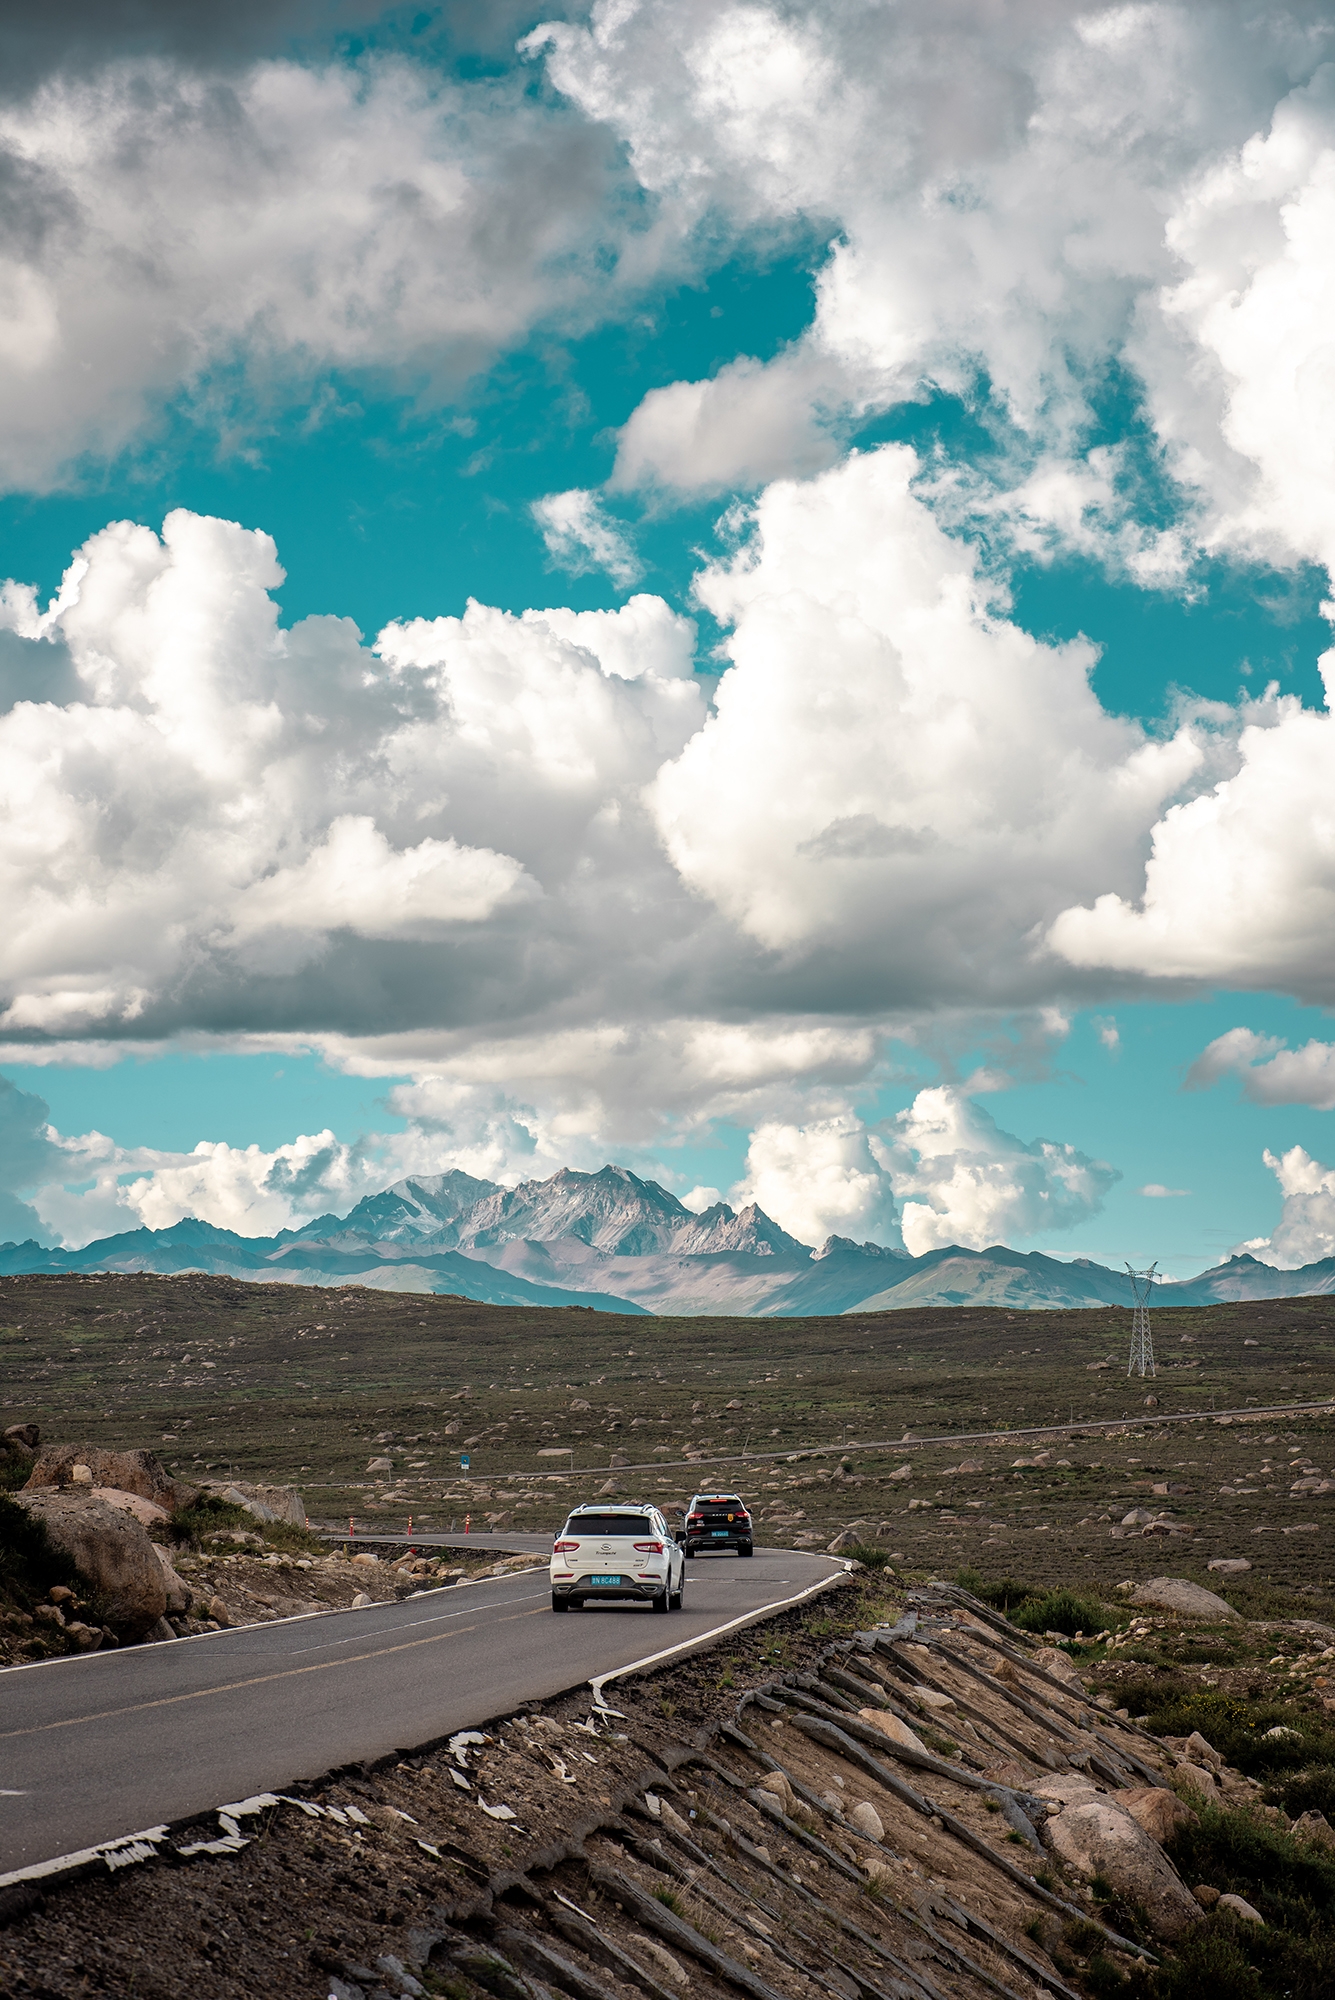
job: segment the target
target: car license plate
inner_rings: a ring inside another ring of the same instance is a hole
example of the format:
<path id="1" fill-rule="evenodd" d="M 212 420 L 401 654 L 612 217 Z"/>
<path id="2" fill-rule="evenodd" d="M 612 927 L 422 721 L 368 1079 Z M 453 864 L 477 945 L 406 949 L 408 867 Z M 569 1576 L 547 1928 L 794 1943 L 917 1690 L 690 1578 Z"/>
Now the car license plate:
<path id="1" fill-rule="evenodd" d="M 713 1536 L 726 1538 L 730 1531 L 727 1529 L 716 1529 L 711 1532 Z"/>
<path id="2" fill-rule="evenodd" d="M 616 1586 L 621 1582 L 620 1574 L 615 1575 L 592 1575 L 589 1582 L 594 1586 Z"/>

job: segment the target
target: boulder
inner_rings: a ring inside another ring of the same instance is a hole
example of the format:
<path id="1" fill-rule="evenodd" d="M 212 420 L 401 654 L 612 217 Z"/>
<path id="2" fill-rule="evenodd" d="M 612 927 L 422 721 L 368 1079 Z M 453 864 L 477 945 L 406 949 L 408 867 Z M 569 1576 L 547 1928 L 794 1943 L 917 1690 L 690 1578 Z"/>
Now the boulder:
<path id="1" fill-rule="evenodd" d="M 857 1544 L 859 1538 L 850 1531 L 846 1529 L 837 1534 L 827 1546 L 827 1553 L 834 1555 L 843 1553 Z"/>
<path id="2" fill-rule="evenodd" d="M 147 1530 L 170 1520 L 170 1513 L 163 1506 L 136 1493 L 129 1493 L 117 1488 L 93 1486 L 91 1490 L 91 1496 L 132 1515 Z"/>
<path id="3" fill-rule="evenodd" d="M 1040 1833 L 1047 1847 L 1088 1880 L 1100 1875 L 1115 1891 L 1143 1905 L 1157 1936 L 1174 1939 L 1200 1918 L 1200 1907 L 1170 1865 L 1152 1836 L 1111 1797 L 1096 1794 L 1073 1799 L 1045 1821 Z"/>
<path id="4" fill-rule="evenodd" d="M 769 1794 L 780 1804 L 785 1814 L 791 1815 L 796 1802 L 789 1781 L 784 1773 L 776 1771 L 767 1774 L 759 1781 L 756 1789 Z"/>
<path id="5" fill-rule="evenodd" d="M 7 1444 L 20 1446 L 35 1455 L 40 1445 L 40 1429 L 36 1423 L 19 1423 L 4 1428 L 3 1437 Z"/>
<path id="6" fill-rule="evenodd" d="M 1197 1816 L 1186 1803 L 1168 1788 L 1159 1786 L 1143 1786 L 1117 1793 L 1117 1803 L 1130 1813 L 1143 1830 L 1162 1847 L 1185 1825 L 1198 1823 Z"/>
<path id="7" fill-rule="evenodd" d="M 1173 1775 L 1178 1786 L 1183 1787 L 1196 1797 L 1203 1800 L 1217 1802 L 1219 1798 L 1219 1789 L 1213 1773 L 1190 1761 L 1184 1761 L 1177 1766 Z"/>
<path id="8" fill-rule="evenodd" d="M 873 1804 L 864 1800 L 852 1808 L 846 1815 L 850 1823 L 870 1838 L 879 1841 L 884 1840 L 884 1825 Z"/>
<path id="9" fill-rule="evenodd" d="M 175 1570 L 165 1550 L 159 1544 L 151 1543 L 162 1571 L 167 1594 L 165 1610 L 168 1616 L 183 1616 L 189 1611 L 193 1602 L 193 1593 Z"/>
<path id="10" fill-rule="evenodd" d="M 1075 1691 L 1083 1692 L 1083 1685 L 1078 1669 L 1068 1653 L 1056 1647 L 1045 1647 L 1038 1650 L 1034 1657 L 1034 1664 L 1052 1676 L 1073 1687 Z"/>
<path id="11" fill-rule="evenodd" d="M 1261 1924 L 1265 1921 L 1260 1912 L 1244 1899 L 1236 1894 L 1228 1893 L 1220 1896 L 1216 1909 L 1229 1911 L 1234 1915 L 1252 1923 Z"/>
<path id="12" fill-rule="evenodd" d="M 925 1755 L 931 1754 L 910 1727 L 888 1711 L 871 1708 L 859 1710 L 859 1719 L 883 1733 L 891 1742 Z"/>
<path id="13" fill-rule="evenodd" d="M 953 1711 L 956 1706 L 954 1699 L 942 1692 L 924 1687 L 917 1687 L 912 1690 L 912 1699 L 921 1707 L 931 1711 Z"/>
<path id="14" fill-rule="evenodd" d="M 1213 1558 L 1207 1564 L 1207 1569 L 1212 1572 L 1228 1575 L 1249 1572 L 1252 1566 L 1249 1560 L 1241 1558 Z"/>
<path id="15" fill-rule="evenodd" d="M 1193 1731 L 1186 1740 L 1183 1754 L 1193 1762 L 1216 1773 L 1222 1768 L 1224 1760 L 1219 1752 L 1197 1731 Z"/>
<path id="16" fill-rule="evenodd" d="M 94 1497 L 86 1490 L 46 1488 L 25 1489 L 16 1497 L 26 1510 L 45 1525 L 50 1540 L 70 1558 L 118 1639 L 131 1642 L 142 1638 L 162 1619 L 167 1607 L 167 1585 L 157 1551 L 144 1528 L 129 1514 Z"/>
<path id="17" fill-rule="evenodd" d="M 1239 1619 L 1242 1615 L 1220 1597 L 1201 1586 L 1184 1579 L 1159 1577 L 1138 1585 L 1131 1594 L 1131 1602 L 1166 1609 L 1185 1617 L 1215 1620 L 1223 1618 Z"/>
<path id="18" fill-rule="evenodd" d="M 45 1448 L 38 1456 L 25 1489 L 66 1488 L 75 1483 L 75 1467 L 85 1467 L 89 1478 L 78 1482 L 96 1488 L 112 1488 L 151 1500 L 169 1512 L 192 1501 L 199 1489 L 186 1482 L 175 1480 L 152 1452 L 140 1449 L 116 1451 L 87 1446 L 66 1445 Z"/>
<path id="19" fill-rule="evenodd" d="M 1309 1810 L 1293 1822 L 1290 1831 L 1295 1838 L 1335 1853 L 1335 1831 L 1319 1811 Z"/>

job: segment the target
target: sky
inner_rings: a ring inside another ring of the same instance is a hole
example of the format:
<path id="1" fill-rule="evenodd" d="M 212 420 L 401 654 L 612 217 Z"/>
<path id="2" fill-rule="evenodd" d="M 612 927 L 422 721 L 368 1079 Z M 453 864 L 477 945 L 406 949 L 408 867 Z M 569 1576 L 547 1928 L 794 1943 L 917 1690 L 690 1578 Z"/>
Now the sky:
<path id="1" fill-rule="evenodd" d="M 226 11 L 83 0 L 0 30 L 0 1237 L 68 1245 L 192 1215 L 253 1235 L 301 1225 L 406 1175 L 459 1168 L 504 1184 L 616 1160 L 698 1207 L 752 1201 L 812 1246 L 834 1234 L 922 1251 L 996 1243 L 1190 1274 L 1243 1249 L 1289 1269 L 1335 1253 L 1335 590 L 1335 18 L 1326 4 L 1114 5 L 978 0 L 611 0 L 555 11 L 505 0 L 375 12 L 347 0 L 239 0 Z"/>

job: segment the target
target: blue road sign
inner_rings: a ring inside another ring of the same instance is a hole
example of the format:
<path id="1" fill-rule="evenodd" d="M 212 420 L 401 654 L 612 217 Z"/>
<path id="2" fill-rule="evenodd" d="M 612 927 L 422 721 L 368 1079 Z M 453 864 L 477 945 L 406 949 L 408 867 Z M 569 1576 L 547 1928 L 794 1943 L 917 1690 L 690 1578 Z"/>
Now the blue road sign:
<path id="1" fill-rule="evenodd" d="M 465 1472 L 469 1470 L 471 1461 L 469 1453 L 463 1453 L 460 1457 L 460 1469 Z"/>

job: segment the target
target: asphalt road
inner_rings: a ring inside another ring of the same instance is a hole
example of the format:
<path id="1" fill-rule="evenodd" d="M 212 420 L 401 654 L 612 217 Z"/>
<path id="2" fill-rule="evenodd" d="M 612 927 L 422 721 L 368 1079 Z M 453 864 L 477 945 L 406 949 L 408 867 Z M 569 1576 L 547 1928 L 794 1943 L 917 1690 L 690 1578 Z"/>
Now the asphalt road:
<path id="1" fill-rule="evenodd" d="M 637 1661 L 743 1615 L 794 1596 L 840 1566 L 827 1557 L 758 1548 L 751 1562 L 729 1557 L 697 1560 L 687 1568 L 686 1608 L 664 1618 L 638 1605 L 608 1605 L 559 1618 L 552 1615 L 546 1571 L 430 1591 L 391 1605 L 316 1614 L 171 1642 L 33 1664 L 0 1672 L 0 1875 L 320 1774 L 340 1765 L 412 1748 Z"/>

